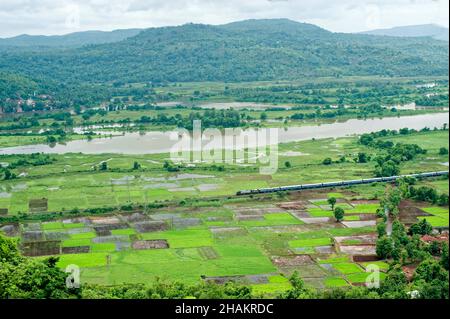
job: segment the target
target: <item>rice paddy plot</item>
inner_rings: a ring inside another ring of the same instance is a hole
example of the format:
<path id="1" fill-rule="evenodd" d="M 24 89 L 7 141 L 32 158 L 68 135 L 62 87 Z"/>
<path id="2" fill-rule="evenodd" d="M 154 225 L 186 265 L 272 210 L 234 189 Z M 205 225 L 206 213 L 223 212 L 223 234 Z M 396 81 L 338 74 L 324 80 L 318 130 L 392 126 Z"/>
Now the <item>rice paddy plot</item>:
<path id="1" fill-rule="evenodd" d="M 346 275 L 347 280 L 351 283 L 353 284 L 357 284 L 364 283 L 368 280 L 372 273 L 368 272 L 369 273 L 355 273 Z M 386 276 L 386 274 L 382 272 L 379 273 L 380 277 L 380 280 L 384 280 Z"/>
<path id="2" fill-rule="evenodd" d="M 382 271 L 387 271 L 389 268 L 389 264 L 385 262 L 381 261 L 374 261 L 370 262 L 365 262 L 360 264 L 366 269 L 371 266 L 375 266 L 379 268 Z"/>
<path id="3" fill-rule="evenodd" d="M 364 270 L 362 269 L 357 265 L 353 263 L 336 263 L 332 265 L 334 268 L 343 274 L 351 274 L 364 272 Z"/>
<path id="4" fill-rule="evenodd" d="M 424 211 L 432 215 L 433 216 L 418 217 L 419 221 L 420 220 L 426 219 L 433 227 L 448 227 L 449 225 L 449 211 L 448 207 L 426 207 L 421 209 Z"/>
<path id="5" fill-rule="evenodd" d="M 321 208 L 308 208 L 307 210 L 308 214 L 312 217 L 333 217 L 333 212 L 330 210 L 325 210 Z"/>
<path id="6" fill-rule="evenodd" d="M 330 277 L 325 279 L 324 284 L 327 288 L 333 288 L 349 286 L 349 283 L 344 279 L 340 277 Z"/>
<path id="7" fill-rule="evenodd" d="M 420 217 L 417 219 L 421 220 L 425 219 L 426 220 L 434 227 L 448 227 L 449 225 L 449 216 L 448 213 L 446 217 L 440 216 L 434 216 Z"/>
<path id="8" fill-rule="evenodd" d="M 170 248 L 186 248 L 195 247 L 212 246 L 213 244 L 212 233 L 208 230 L 202 230 L 204 229 L 196 230 L 187 229 L 183 230 L 171 230 L 160 232 L 149 233 L 141 234 L 142 239 L 164 239 L 168 241 Z"/>
<path id="9" fill-rule="evenodd" d="M 256 284 L 252 285 L 252 290 L 257 296 L 258 294 L 265 295 L 272 295 L 272 296 L 283 292 L 292 288 L 291 284 L 287 278 L 279 275 L 274 275 L 276 276 L 269 276 L 268 279 L 269 283 L 260 284 Z"/>
<path id="10" fill-rule="evenodd" d="M 311 239 L 303 239 L 293 240 L 288 242 L 288 245 L 293 248 L 309 247 L 324 246 L 330 245 L 333 243 L 332 242 L 331 238 L 315 238 Z"/>
<path id="11" fill-rule="evenodd" d="M 380 207 L 379 204 L 357 204 L 359 205 L 354 205 L 354 208 L 347 211 L 347 213 L 353 212 L 351 213 L 370 214 L 374 214 L 376 213 L 378 208 Z"/>
<path id="12" fill-rule="evenodd" d="M 294 225 L 303 224 L 303 222 L 288 213 L 272 213 L 268 214 L 264 214 L 262 217 L 262 220 L 255 220 L 241 221 L 238 223 L 249 227 L 273 226 L 282 225 Z"/>
<path id="13" fill-rule="evenodd" d="M 220 255 L 219 259 L 204 259 L 199 253 L 198 249 L 189 248 L 185 249 L 169 249 L 129 251 L 124 251 L 111 253 L 111 264 L 107 266 L 94 266 L 84 268 L 82 272 L 82 281 L 106 284 L 122 283 L 123 282 L 134 283 L 154 280 L 156 276 L 173 280 L 181 280 L 185 282 L 198 282 L 202 276 L 225 276 L 250 275 L 275 272 L 275 269 L 268 259 L 255 247 L 219 246 L 215 248 Z M 77 259 L 64 257 L 64 262 L 71 261 L 77 265 Z"/>

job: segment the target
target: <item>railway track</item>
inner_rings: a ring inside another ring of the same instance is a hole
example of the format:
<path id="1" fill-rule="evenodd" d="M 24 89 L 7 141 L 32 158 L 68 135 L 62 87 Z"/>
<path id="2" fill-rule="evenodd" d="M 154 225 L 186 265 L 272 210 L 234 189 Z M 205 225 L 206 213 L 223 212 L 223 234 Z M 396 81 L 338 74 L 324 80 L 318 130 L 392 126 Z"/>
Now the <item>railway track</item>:
<path id="1" fill-rule="evenodd" d="M 265 188 L 249 190 L 242 190 L 237 192 L 236 195 L 239 196 L 256 194 L 277 193 L 275 192 L 295 191 L 326 188 L 333 187 L 339 187 L 366 184 L 376 183 L 381 182 L 392 182 L 404 177 L 425 178 L 443 176 L 450 174 L 448 171 L 439 171 L 437 172 L 429 172 L 413 174 L 402 175 L 387 177 L 372 178 L 357 180 L 352 180 L 332 182 L 322 183 L 308 184 L 285 186 L 269 188 Z"/>

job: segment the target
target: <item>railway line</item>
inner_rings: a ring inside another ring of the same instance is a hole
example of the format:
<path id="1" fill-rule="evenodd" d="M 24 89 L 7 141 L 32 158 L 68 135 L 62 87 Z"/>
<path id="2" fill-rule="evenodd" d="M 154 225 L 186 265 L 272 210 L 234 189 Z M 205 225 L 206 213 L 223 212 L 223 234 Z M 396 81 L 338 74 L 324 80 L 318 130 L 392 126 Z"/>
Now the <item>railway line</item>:
<path id="1" fill-rule="evenodd" d="M 401 175 L 386 177 L 371 178 L 358 180 L 351 180 L 332 182 L 309 184 L 294 185 L 269 188 L 265 188 L 249 190 L 242 190 L 237 192 L 236 195 L 239 196 L 257 194 L 274 193 L 278 192 L 291 191 L 295 191 L 324 188 L 335 187 L 350 186 L 355 185 L 368 184 L 380 182 L 392 182 L 404 177 L 423 178 L 435 177 L 448 175 L 450 173 L 447 171 L 440 171 L 436 172 L 429 172 L 413 174 Z"/>

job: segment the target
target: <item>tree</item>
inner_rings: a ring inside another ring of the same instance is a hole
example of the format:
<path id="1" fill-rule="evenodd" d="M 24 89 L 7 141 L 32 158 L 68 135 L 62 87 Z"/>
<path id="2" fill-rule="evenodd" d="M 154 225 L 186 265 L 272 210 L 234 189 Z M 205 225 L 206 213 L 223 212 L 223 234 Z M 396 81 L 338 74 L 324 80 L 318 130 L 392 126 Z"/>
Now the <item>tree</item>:
<path id="1" fill-rule="evenodd" d="M 100 170 L 102 171 L 106 171 L 108 169 L 108 165 L 106 161 L 102 161 L 104 162 L 101 162 L 100 166 Z"/>
<path id="2" fill-rule="evenodd" d="M 441 264 L 448 272 L 449 268 L 449 247 L 448 243 L 444 243 L 442 247 L 441 254 Z"/>
<path id="3" fill-rule="evenodd" d="M 377 165 L 375 172 L 376 176 L 379 177 L 388 177 L 392 176 L 397 175 L 400 173 L 400 169 L 398 165 L 393 161 L 389 160 L 385 162 L 384 161 L 381 165 Z"/>
<path id="4" fill-rule="evenodd" d="M 297 271 L 294 271 L 294 272 L 289 279 L 291 286 L 293 287 L 280 295 L 280 298 L 285 299 L 308 299 L 312 298 L 314 293 L 312 290 L 305 286 L 304 282 L 300 277 Z"/>
<path id="5" fill-rule="evenodd" d="M 380 238 L 386 235 L 387 234 L 386 231 L 386 223 L 384 221 L 377 223 L 377 228 L 378 238 Z"/>
<path id="6" fill-rule="evenodd" d="M 137 170 L 140 169 L 141 165 L 137 162 L 135 161 L 133 165 L 133 170 Z"/>
<path id="7" fill-rule="evenodd" d="M 329 158 L 325 158 L 322 163 L 324 165 L 331 165 L 332 163 L 332 159 L 328 157 Z"/>
<path id="8" fill-rule="evenodd" d="M 287 168 L 291 168 L 291 163 L 288 161 L 285 162 L 285 167 Z"/>
<path id="9" fill-rule="evenodd" d="M 386 236 L 382 236 L 384 237 L 379 238 L 376 243 L 376 253 L 379 258 L 384 259 L 391 257 L 393 249 L 393 243 L 392 239 Z"/>
<path id="10" fill-rule="evenodd" d="M 412 225 L 409 230 L 410 234 L 414 235 L 415 234 L 424 235 L 428 235 L 432 233 L 433 228 L 431 224 L 425 219 L 422 219 L 421 221 Z"/>
<path id="11" fill-rule="evenodd" d="M 449 153 L 448 149 L 444 147 L 441 147 L 439 150 L 439 155 L 448 155 Z"/>
<path id="12" fill-rule="evenodd" d="M 448 281 L 448 274 L 442 266 L 437 260 L 430 258 L 422 261 L 416 269 L 414 275 L 414 280 L 423 280 L 426 282 L 430 282 L 436 279 L 446 281 Z"/>
<path id="13" fill-rule="evenodd" d="M 441 255 L 441 243 L 438 241 L 433 241 L 428 245 L 427 249 L 429 253 L 433 256 L 437 256 Z"/>
<path id="14" fill-rule="evenodd" d="M 385 194 L 382 199 L 381 198 L 380 205 L 381 209 L 386 210 L 387 210 L 389 214 L 395 217 L 398 215 L 399 211 L 398 207 L 400 203 L 402 198 L 401 196 L 401 192 L 398 188 L 388 187 L 387 186 Z"/>
<path id="15" fill-rule="evenodd" d="M 448 206 L 449 204 L 449 196 L 446 194 L 443 194 L 439 195 L 439 196 L 437 201 L 438 205 L 443 206 Z"/>
<path id="16" fill-rule="evenodd" d="M 344 217 L 345 213 L 344 209 L 340 207 L 336 207 L 334 210 L 334 215 L 337 221 L 338 222 L 342 221 Z"/>
<path id="17" fill-rule="evenodd" d="M 358 155 L 357 162 L 360 163 L 367 163 L 369 159 L 368 158 L 367 154 L 363 152 L 359 152 Z"/>
<path id="18" fill-rule="evenodd" d="M 6 167 L 3 171 L 4 175 L 3 179 L 6 180 L 11 180 L 16 178 L 16 174 L 13 173 L 7 168 Z"/>
<path id="19" fill-rule="evenodd" d="M 51 144 L 55 144 L 57 141 L 57 139 L 53 136 L 49 135 L 51 136 L 47 136 L 47 143 Z"/>
<path id="20" fill-rule="evenodd" d="M 385 298 L 398 298 L 403 299 L 407 298 L 406 290 L 407 288 L 407 279 L 400 265 L 396 263 L 392 268 L 388 270 L 385 280 L 381 283 L 380 288 L 380 294 Z"/>
<path id="21" fill-rule="evenodd" d="M 267 120 L 267 114 L 263 112 L 264 113 L 261 113 L 260 117 L 261 121 L 263 121 Z"/>
<path id="22" fill-rule="evenodd" d="M 61 270 L 55 265 L 59 259 L 52 257 L 42 260 L 33 259 L 21 256 L 14 241 L 0 234 L 0 299 L 12 298 L 13 299 L 33 299 L 54 298 L 58 299 L 79 297 L 81 289 L 71 289 L 66 286 L 66 280 L 67 274 Z"/>
<path id="23" fill-rule="evenodd" d="M 18 251 L 16 243 L 11 239 L 8 238 L 4 236 L 0 233 L 0 263 L 3 262 L 11 262 L 16 259 L 20 257 L 19 251 Z"/>
<path id="24" fill-rule="evenodd" d="M 334 207 L 337 201 L 335 197 L 329 197 L 327 201 L 329 205 L 330 205 L 332 210 L 334 210 Z"/>

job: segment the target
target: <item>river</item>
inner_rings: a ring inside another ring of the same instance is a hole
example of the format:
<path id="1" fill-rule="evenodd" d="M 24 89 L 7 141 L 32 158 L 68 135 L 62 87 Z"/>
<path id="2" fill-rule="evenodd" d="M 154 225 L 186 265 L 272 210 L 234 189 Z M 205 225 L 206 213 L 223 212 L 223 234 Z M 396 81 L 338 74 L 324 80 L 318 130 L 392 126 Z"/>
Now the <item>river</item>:
<path id="1" fill-rule="evenodd" d="M 110 138 L 104 138 L 94 139 L 90 141 L 84 140 L 77 140 L 68 142 L 65 144 L 57 144 L 52 146 L 44 144 L 39 144 L 5 148 L 0 148 L 0 154 L 27 154 L 40 152 L 57 154 L 70 153 L 77 153 L 96 154 L 107 153 L 130 154 L 149 154 L 168 153 L 177 141 L 171 138 L 171 132 L 146 132 L 145 134 L 139 133 L 126 133 L 123 135 Z M 449 113 L 436 113 L 431 114 L 397 117 L 376 118 L 363 120 L 359 119 L 353 119 L 343 122 L 338 122 L 326 124 L 296 127 L 278 128 L 278 142 L 282 143 L 305 140 L 327 138 L 333 137 L 334 138 L 366 133 L 377 131 L 384 129 L 398 129 L 406 127 L 413 129 L 419 130 L 425 127 L 433 129 L 435 127 L 441 128 L 445 123 L 449 124 Z"/>

